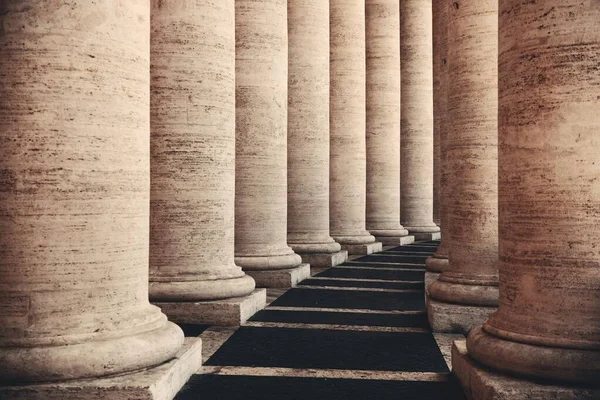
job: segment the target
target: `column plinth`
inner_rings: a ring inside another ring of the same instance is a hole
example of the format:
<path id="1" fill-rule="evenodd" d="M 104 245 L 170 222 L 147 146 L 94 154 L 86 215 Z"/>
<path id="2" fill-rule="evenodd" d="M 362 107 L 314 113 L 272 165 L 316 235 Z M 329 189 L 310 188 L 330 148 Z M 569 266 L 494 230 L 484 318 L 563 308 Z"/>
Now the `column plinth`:
<path id="1" fill-rule="evenodd" d="M 573 384 L 597 385 L 600 373 L 600 249 L 597 245 L 600 240 L 600 192 L 597 187 L 600 165 L 597 161 L 600 118 L 598 111 L 598 91 L 590 89 L 600 85 L 600 77 L 594 67 L 600 63 L 600 35 L 596 29 L 600 8 L 590 3 L 554 0 L 541 4 L 512 0 L 500 1 L 499 36 L 499 129 L 499 255 L 500 297 L 498 311 L 468 337 L 467 348 L 470 356 L 487 367 L 526 379 L 533 378 Z M 551 22 L 543 31 L 538 26 Z M 519 6 L 519 14 L 509 12 Z"/>
<path id="2" fill-rule="evenodd" d="M 306 262 L 310 260 L 311 265 L 319 267 L 332 266 L 334 260 L 347 259 L 339 254 L 341 246 L 332 239 L 329 233 L 329 53 L 329 3 L 318 0 L 289 1 L 288 4 L 288 160 L 288 244 Z"/>
<path id="3" fill-rule="evenodd" d="M 108 2 L 11 2 L 3 4 L 0 54 L 0 231 L 0 385 L 76 380 L 129 372 L 167 362 L 177 354 L 184 340 L 182 331 L 148 302 L 149 138 L 149 7 L 146 1 Z M 101 23 L 90 23 L 90 16 L 101 16 Z M 0 386 L 0 398 L 8 396 Z"/>
<path id="4" fill-rule="evenodd" d="M 330 5 L 330 162 L 330 231 L 332 237 L 352 254 L 359 248 L 367 247 L 375 242 L 375 238 L 365 228 L 366 208 L 366 150 L 365 127 L 366 122 L 365 99 L 365 0 L 331 0 Z"/>
<path id="5" fill-rule="evenodd" d="M 446 193 L 448 219 L 446 232 L 449 239 L 449 265 L 444 269 L 439 278 L 428 287 L 430 319 L 443 318 L 449 321 L 449 325 L 444 331 L 455 329 L 461 332 L 467 332 L 484 321 L 498 304 L 498 287 L 497 264 L 498 251 L 497 224 L 497 75 L 497 0 L 463 0 L 449 9 L 448 54 L 451 80 L 449 89 L 448 118 L 452 121 L 446 152 L 447 172 Z M 481 307 L 478 320 L 463 320 L 460 307 Z"/>
<path id="6" fill-rule="evenodd" d="M 287 81 L 288 63 L 287 2 L 279 0 L 236 0 L 235 30 L 236 40 L 236 159 L 235 214 L 235 263 L 247 271 L 272 271 L 299 267 L 303 260 L 287 244 Z"/>
<path id="7" fill-rule="evenodd" d="M 448 227 L 448 200 L 445 191 L 448 180 L 446 161 L 446 155 L 448 148 L 448 119 L 447 115 L 448 107 L 449 71 L 448 48 L 448 9 L 451 4 L 448 0 L 433 0 L 432 4 L 433 12 L 433 55 L 434 127 L 434 179 L 439 179 L 437 191 L 434 191 L 434 213 L 436 208 L 435 201 L 438 202 L 441 237 L 441 243 L 434 255 L 426 260 L 426 273 L 440 274 L 449 266 L 449 258 L 448 243 L 450 239 L 447 233 Z"/>

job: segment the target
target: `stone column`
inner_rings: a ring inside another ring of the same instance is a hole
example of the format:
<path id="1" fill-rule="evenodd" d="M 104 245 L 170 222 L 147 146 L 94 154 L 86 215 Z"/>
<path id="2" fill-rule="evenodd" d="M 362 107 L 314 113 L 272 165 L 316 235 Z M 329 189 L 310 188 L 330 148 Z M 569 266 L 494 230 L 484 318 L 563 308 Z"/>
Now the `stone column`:
<path id="1" fill-rule="evenodd" d="M 321 0 L 289 0 L 288 5 L 288 151 L 288 244 L 301 256 L 303 261 L 317 267 L 331 267 L 347 261 L 347 251 L 341 251 L 340 245 L 333 240 L 329 233 L 329 2 Z"/>
<path id="2" fill-rule="evenodd" d="M 482 327 L 473 331 L 467 341 L 469 355 L 484 365 L 522 378 L 510 379 L 488 372 L 482 382 L 501 380 L 513 390 L 516 398 L 527 398 L 535 391 L 538 398 L 600 398 L 598 379 L 600 375 L 600 199 L 600 165 L 598 161 L 600 121 L 600 75 L 597 68 L 600 63 L 600 32 L 597 28 L 600 17 L 600 7 L 597 3 L 568 0 L 550 0 L 541 4 L 518 0 L 501 0 L 500 4 L 499 109 L 499 173 L 500 301 L 499 308 Z M 465 373 L 478 374 L 479 369 L 455 349 L 463 383 Z M 548 380 L 554 385 L 541 385 L 526 381 L 528 377 Z M 578 387 L 578 384 L 594 385 L 595 389 Z"/>
<path id="3" fill-rule="evenodd" d="M 330 163 L 330 223 L 331 235 L 351 254 L 370 254 L 383 248 L 366 229 L 366 146 L 365 131 L 366 127 L 365 92 L 366 79 L 365 58 L 365 0 L 330 0 L 330 7 Z"/>
<path id="4" fill-rule="evenodd" d="M 173 320 L 179 322 L 213 324 L 241 324 L 241 315 L 250 316 L 242 308 L 259 309 L 265 306 L 266 294 L 264 289 L 251 296 L 255 282 L 234 264 L 235 126 L 235 65 L 234 0 L 222 0 L 218 2 L 188 2 L 176 0 L 151 0 L 151 148 L 150 297 Z M 220 299 L 230 299 L 225 302 L 213 302 Z"/>
<path id="5" fill-rule="evenodd" d="M 434 255 L 426 260 L 426 271 L 425 282 L 426 288 L 449 265 L 449 259 L 448 214 L 447 210 L 448 200 L 445 191 L 448 180 L 446 157 L 448 141 L 449 120 L 447 116 L 448 106 L 449 71 L 448 54 L 448 11 L 452 3 L 447 0 L 432 0 L 433 12 L 433 68 L 434 108 L 434 146 L 435 150 L 434 165 L 439 181 L 438 193 L 439 197 L 441 239 L 441 243 Z"/>
<path id="6" fill-rule="evenodd" d="M 498 304 L 498 277 L 497 273 L 498 243 L 497 141 L 498 110 L 497 93 L 497 42 L 498 38 L 497 27 L 498 9 L 497 0 L 460 0 L 454 2 L 450 10 L 449 34 L 450 82 L 448 105 L 448 116 L 450 120 L 450 138 L 447 149 L 447 164 L 449 177 L 446 188 L 448 207 L 449 264 L 437 281 L 429 286 L 428 316 L 434 331 L 451 332 L 467 332 L 482 323 Z"/>
<path id="7" fill-rule="evenodd" d="M 236 141 L 235 262 L 255 279 L 258 287 L 282 286 L 288 287 L 309 276 L 309 266 L 301 263 L 301 257 L 287 245 L 287 48 L 287 0 L 235 0 L 236 13 L 235 20 L 236 44 Z"/>
<path id="8" fill-rule="evenodd" d="M 183 332 L 148 302 L 149 196 L 149 4 L 141 0 L 122 1 L 109 0 L 101 2 L 35 1 L 2 2 L 0 43 L 0 233 L 0 373 L 2 385 L 75 380 L 128 372 L 161 364 L 176 356 L 183 342 Z M 42 387 L 0 387 L 0 398 L 56 398 L 65 393 L 63 384 L 47 384 Z M 125 379 L 131 387 L 139 383 L 134 375 L 105 382 L 103 391 L 91 380 L 69 382 L 80 396 L 96 398 L 108 390 L 118 396 Z M 151 368 L 145 373 L 148 380 L 154 375 Z"/>
<path id="9" fill-rule="evenodd" d="M 440 239 L 440 229 L 433 221 L 433 98 L 432 7 L 431 0 L 400 0 L 401 66 L 401 222 L 417 240 Z"/>
<path id="10" fill-rule="evenodd" d="M 386 245 L 402 245 L 414 242 L 414 236 L 408 236 L 408 232 L 400 223 L 400 48 L 400 13 L 398 0 L 366 0 L 366 134 L 367 182 L 366 227 L 376 239 Z"/>

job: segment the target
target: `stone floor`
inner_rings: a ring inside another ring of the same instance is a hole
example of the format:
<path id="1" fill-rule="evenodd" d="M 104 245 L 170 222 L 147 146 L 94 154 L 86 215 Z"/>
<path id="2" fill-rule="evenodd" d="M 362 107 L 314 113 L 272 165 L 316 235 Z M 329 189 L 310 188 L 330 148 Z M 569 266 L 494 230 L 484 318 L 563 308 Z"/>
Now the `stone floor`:
<path id="1" fill-rule="evenodd" d="M 439 242 L 433 241 L 385 249 L 382 253 L 356 257 L 342 265 L 313 272 L 313 276 L 295 288 L 286 290 L 269 290 L 269 306 L 240 327 L 232 328 L 197 326 L 183 326 L 187 336 L 202 336 L 204 365 L 177 396 L 178 400 L 203 399 L 366 399 L 464 399 L 463 395 L 449 372 L 451 341 L 462 336 L 432 334 L 425 313 L 423 280 L 425 259 L 434 252 Z"/>

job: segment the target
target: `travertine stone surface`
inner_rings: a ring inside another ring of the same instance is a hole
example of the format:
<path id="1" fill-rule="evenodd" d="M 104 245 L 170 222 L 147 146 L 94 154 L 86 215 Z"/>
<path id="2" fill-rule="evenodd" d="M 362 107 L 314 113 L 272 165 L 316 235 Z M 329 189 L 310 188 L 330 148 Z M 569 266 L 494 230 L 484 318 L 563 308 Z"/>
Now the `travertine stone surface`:
<path id="1" fill-rule="evenodd" d="M 498 301 L 497 260 L 498 256 L 497 193 L 497 128 L 498 124 L 497 109 L 497 0 L 461 0 L 453 3 L 449 10 L 449 35 L 450 81 L 448 105 L 448 117 L 450 121 L 450 138 L 447 148 L 448 181 L 446 191 L 449 202 L 447 209 L 449 216 L 446 234 L 449 239 L 449 264 L 438 280 L 429 287 L 430 295 L 438 301 L 465 305 L 496 306 Z"/>
<path id="2" fill-rule="evenodd" d="M 396 238 L 408 235 L 408 231 L 400 225 L 400 53 L 400 24 L 399 2 L 395 0 L 366 0 L 365 8 L 366 20 L 366 154 L 367 160 L 366 227 L 374 237 L 391 237 Z"/>
<path id="3" fill-rule="evenodd" d="M 329 253 L 338 253 L 342 247 L 329 236 L 329 2 L 320 0 L 294 0 L 288 2 L 288 165 L 288 243 L 298 254 Z"/>
<path id="4" fill-rule="evenodd" d="M 0 399 L 7 400 L 107 400 L 172 400 L 192 375 L 200 369 L 202 364 L 203 342 L 200 338 L 187 337 L 174 358 L 169 361 L 152 368 L 145 369 L 131 373 L 94 379 L 79 380 L 18 386 L 0 386 Z"/>
<path id="5" fill-rule="evenodd" d="M 310 264 L 312 268 L 317 267 L 331 267 L 342 264 L 348 260 L 348 252 L 345 250 L 341 250 L 334 253 L 306 253 L 300 254 L 303 262 Z"/>
<path id="6" fill-rule="evenodd" d="M 448 10 L 452 3 L 447 0 L 433 0 L 433 52 L 434 128 L 434 183 L 438 181 L 437 193 L 434 189 L 434 217 L 436 208 L 435 203 L 437 194 L 442 241 L 435 254 L 426 260 L 426 270 L 433 272 L 442 272 L 449 264 L 448 244 L 450 239 L 446 233 L 448 228 L 448 217 L 447 206 L 450 193 L 446 195 L 445 190 L 448 180 L 446 164 L 446 155 L 447 151 L 449 119 L 447 118 L 449 75 L 449 63 L 447 51 L 448 41 Z"/>
<path id="7" fill-rule="evenodd" d="M 415 237 L 411 235 L 405 236 L 380 236 L 376 237 L 377 241 L 382 243 L 383 246 L 404 246 L 415 242 Z"/>
<path id="8" fill-rule="evenodd" d="M 155 303 L 162 311 L 168 315 L 170 320 L 177 323 L 198 324 L 204 324 L 220 326 L 237 326 L 246 321 L 257 312 L 266 307 L 266 289 L 262 288 L 254 290 L 251 294 L 245 296 L 213 301 L 207 301 L 195 302 L 191 301 L 181 302 L 172 301 Z"/>
<path id="9" fill-rule="evenodd" d="M 435 272 L 431 272 L 427 270 L 425 272 L 424 285 L 426 290 L 430 285 L 432 283 L 438 279 L 441 274 L 442 273 Z"/>
<path id="10" fill-rule="evenodd" d="M 252 270 L 247 273 L 254 278 L 258 286 L 262 288 L 290 288 L 296 286 L 298 283 L 311 276 L 311 269 L 309 264 L 305 264 L 303 263 L 294 268 L 290 268 L 277 270 Z"/>
<path id="11" fill-rule="evenodd" d="M 575 382 L 598 383 L 600 368 L 600 188 L 598 181 L 600 174 L 598 133 L 600 129 L 600 75 L 597 68 L 600 63 L 600 32 L 597 28 L 600 17 L 600 6 L 593 2 L 549 0 L 542 4 L 523 1 L 505 0 L 500 2 L 499 115 L 499 236 L 500 308 L 480 330 L 473 333 L 467 342 L 470 355 L 485 365 L 515 374 Z"/>
<path id="12" fill-rule="evenodd" d="M 401 65 L 401 224 L 412 233 L 424 233 L 439 232 L 439 227 L 433 223 L 433 109 L 432 4 L 431 0 L 400 0 Z"/>
<path id="13" fill-rule="evenodd" d="M 365 229 L 366 207 L 366 150 L 365 127 L 366 121 L 365 98 L 365 0 L 330 0 L 330 7 L 330 173 L 330 226 L 331 234 L 341 245 L 366 244 L 375 242 L 375 238 Z"/>
<path id="14" fill-rule="evenodd" d="M 301 259 L 287 244 L 287 48 L 287 0 L 235 0 L 236 66 L 236 171 L 235 204 L 235 262 L 246 270 L 265 270 L 293 268 L 301 264 Z"/>
<path id="15" fill-rule="evenodd" d="M 103 376 L 157 365 L 174 357 L 183 342 L 183 332 L 148 302 L 149 186 L 149 7 L 147 1 L 57 2 L 26 1 L 2 2 L 0 40 L 0 253 L 0 373 L 3 384 L 17 382 L 53 381 Z"/>
<path id="16" fill-rule="evenodd" d="M 532 381 L 496 372 L 476 362 L 471 358 L 464 340 L 457 340 L 453 342 L 451 358 L 452 362 L 452 371 L 461 385 L 467 399 L 472 400 L 544 400 L 548 399 L 557 400 L 596 400 L 600 398 L 600 387 L 567 385 L 561 386 L 560 382 L 548 382 Z"/>
<path id="17" fill-rule="evenodd" d="M 245 296 L 254 290 L 254 281 L 234 264 L 235 127 L 235 65 L 234 0 L 224 0 L 217 2 L 183 2 L 176 0 L 151 0 L 151 149 L 150 296 L 153 301 L 182 301 L 209 300 Z"/>
<path id="18" fill-rule="evenodd" d="M 431 0 L 432 4 L 432 10 L 433 62 L 433 111 L 434 117 L 433 132 L 434 136 L 433 143 L 433 218 L 434 223 L 442 229 L 441 222 L 441 207 L 442 195 L 441 191 L 442 157 L 440 132 L 439 128 L 440 120 L 440 102 L 446 101 L 440 91 L 442 58 L 446 54 L 440 55 L 440 41 L 448 42 L 440 36 L 447 36 L 447 7 L 452 3 L 448 0 Z M 441 31 L 446 31 L 443 35 Z"/>
<path id="19" fill-rule="evenodd" d="M 354 244 L 342 245 L 342 249 L 348 252 L 348 254 L 355 255 L 369 255 L 373 253 L 380 252 L 383 250 L 383 244 L 380 242 L 372 242 L 374 243 L 362 244 Z"/>
<path id="20" fill-rule="evenodd" d="M 467 336 L 472 330 L 480 326 L 486 321 L 490 314 L 496 311 L 496 307 L 476 306 L 468 306 L 437 301 L 426 293 L 426 308 L 429 324 L 433 332 L 446 333 L 459 333 Z"/>

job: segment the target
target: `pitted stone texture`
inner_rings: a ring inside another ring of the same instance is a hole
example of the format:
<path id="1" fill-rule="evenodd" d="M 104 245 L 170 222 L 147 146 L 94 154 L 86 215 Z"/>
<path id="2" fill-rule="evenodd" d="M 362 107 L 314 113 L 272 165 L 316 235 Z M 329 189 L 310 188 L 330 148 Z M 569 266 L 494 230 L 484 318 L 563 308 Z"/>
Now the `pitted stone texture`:
<path id="1" fill-rule="evenodd" d="M 272 270 L 264 271 L 256 270 L 248 271 L 248 274 L 254 278 L 258 287 L 265 288 L 288 288 L 295 287 L 300 282 L 310 277 L 311 273 L 311 269 L 309 264 L 300 264 L 298 267 L 278 270 Z"/>
<path id="2" fill-rule="evenodd" d="M 426 270 L 425 275 L 425 279 L 424 277 L 425 283 L 425 289 L 427 289 L 430 285 L 432 283 L 436 280 L 438 279 L 441 274 L 442 273 L 431 272 Z"/>
<path id="3" fill-rule="evenodd" d="M 448 186 L 448 227 L 444 230 L 449 238 L 449 264 L 440 277 L 429 289 L 432 298 L 442 302 L 474 306 L 496 306 L 498 301 L 497 276 L 498 241 L 497 214 L 498 201 L 497 110 L 497 18 L 497 0 L 461 0 L 449 10 L 449 35 L 452 39 L 448 46 L 451 76 L 448 105 L 448 117 L 450 121 L 450 138 L 447 148 Z"/>
<path id="4" fill-rule="evenodd" d="M 348 251 L 342 250 L 335 253 L 320 253 L 300 254 L 303 262 L 311 265 L 311 267 L 333 267 L 342 264 L 348 260 Z"/>
<path id="5" fill-rule="evenodd" d="M 377 252 L 381 252 L 383 249 L 383 244 L 380 242 L 373 242 L 375 243 L 352 245 L 342 245 L 342 249 L 347 251 L 349 255 L 369 255 Z"/>
<path id="6" fill-rule="evenodd" d="M 329 233 L 329 3 L 321 0 L 296 0 L 288 2 L 288 123 L 288 243 L 298 254 L 335 253 L 340 252 L 340 245 L 334 242 Z"/>
<path id="7" fill-rule="evenodd" d="M 523 1 L 500 1 L 499 34 L 499 121 L 499 237 L 500 303 L 498 312 L 491 317 L 478 335 L 469 338 L 467 343 L 471 356 L 487 366 L 526 376 L 597 384 L 600 373 L 600 230 L 600 197 L 598 152 L 600 123 L 598 87 L 600 80 L 597 67 L 600 63 L 600 33 L 597 29 L 600 13 L 599 4 L 588 2 L 550 0 L 541 4 Z"/>
<path id="8" fill-rule="evenodd" d="M 469 306 L 440 302 L 430 298 L 429 289 L 426 293 L 426 307 L 428 320 L 433 332 L 448 333 L 458 333 L 466 335 L 474 329 L 484 323 L 492 312 L 496 311 L 497 307 Z"/>
<path id="9" fill-rule="evenodd" d="M 366 0 L 366 153 L 367 161 L 366 212 L 366 227 L 375 237 L 388 237 L 392 240 L 407 236 L 409 232 L 400 225 L 400 76 L 398 72 L 400 68 L 400 21 L 399 2 L 395 0 Z"/>
<path id="10" fill-rule="evenodd" d="M 202 342 L 200 338 L 185 338 L 185 342 L 176 355 L 174 359 L 155 367 L 132 373 L 97 379 L 38 384 L 25 386 L 0 386 L 0 399 L 7 400 L 95 400 L 99 399 L 122 400 L 170 400 L 174 398 L 191 376 L 201 368 L 202 360 Z"/>
<path id="11" fill-rule="evenodd" d="M 544 400 L 548 399 L 557 400 L 595 400 L 600 398 L 600 389 L 590 387 L 562 386 L 557 382 L 534 382 L 506 375 L 500 374 L 477 363 L 470 357 L 464 340 L 458 340 L 453 343 L 452 350 L 452 371 L 460 383 L 468 400 Z"/>
<path id="12" fill-rule="evenodd" d="M 334 239 L 342 245 L 366 244 L 375 242 L 375 238 L 365 229 L 366 208 L 366 150 L 365 127 L 366 122 L 365 99 L 366 72 L 365 67 L 365 0 L 330 0 L 330 7 L 330 173 L 330 230 Z"/>
<path id="13" fill-rule="evenodd" d="M 236 0 L 235 31 L 236 39 L 236 150 L 235 223 L 235 262 L 245 270 L 264 270 L 293 268 L 301 264 L 301 259 L 287 244 L 287 62 L 287 2 L 283 0 Z"/>
<path id="14" fill-rule="evenodd" d="M 204 324 L 222 326 L 234 326 L 242 324 L 257 312 L 266 307 L 266 289 L 256 289 L 250 294 L 245 296 L 220 300 L 196 302 L 156 302 L 154 304 L 160 307 L 170 320 L 177 323 L 194 324 Z"/>
<path id="15" fill-rule="evenodd" d="M 207 300 L 244 296 L 252 292 L 255 283 L 234 262 L 235 130 L 235 65 L 234 0 L 214 2 L 184 2 L 177 0 L 153 0 L 151 12 L 151 149 L 150 296 L 153 301 L 184 301 Z"/>
<path id="16" fill-rule="evenodd" d="M 417 241 L 427 241 L 440 240 L 441 238 L 441 233 L 439 232 L 426 233 L 420 232 L 413 232 L 411 233 L 414 237 L 416 242 Z"/>
<path id="17" fill-rule="evenodd" d="M 379 242 L 381 242 L 383 246 L 402 246 L 411 244 L 415 242 L 415 237 L 411 235 L 405 236 L 377 236 L 376 239 Z"/>
<path id="18" fill-rule="evenodd" d="M 89 378 L 125 372 L 157 365 L 173 357 L 183 343 L 183 332 L 148 302 L 149 104 L 149 7 L 147 1 L 57 2 L 26 1 L 2 2 L 0 44 L 0 257 L 0 373 L 3 384 Z"/>
<path id="19" fill-rule="evenodd" d="M 433 223 L 433 113 L 432 4 L 430 0 L 400 0 L 401 78 L 401 223 L 411 234 L 439 232 L 439 227 Z"/>
<path id="20" fill-rule="evenodd" d="M 440 272 L 449 264 L 449 236 L 446 232 L 448 228 L 448 197 L 445 192 L 448 181 L 447 164 L 446 156 L 449 139 L 448 135 L 449 127 L 449 120 L 447 115 L 448 105 L 449 71 L 448 46 L 448 10 L 451 2 L 447 0 L 432 0 L 433 12 L 433 89 L 434 101 L 433 105 L 434 119 L 434 223 L 436 210 L 438 208 L 442 241 L 434 256 L 426 264 L 427 269 Z"/>

